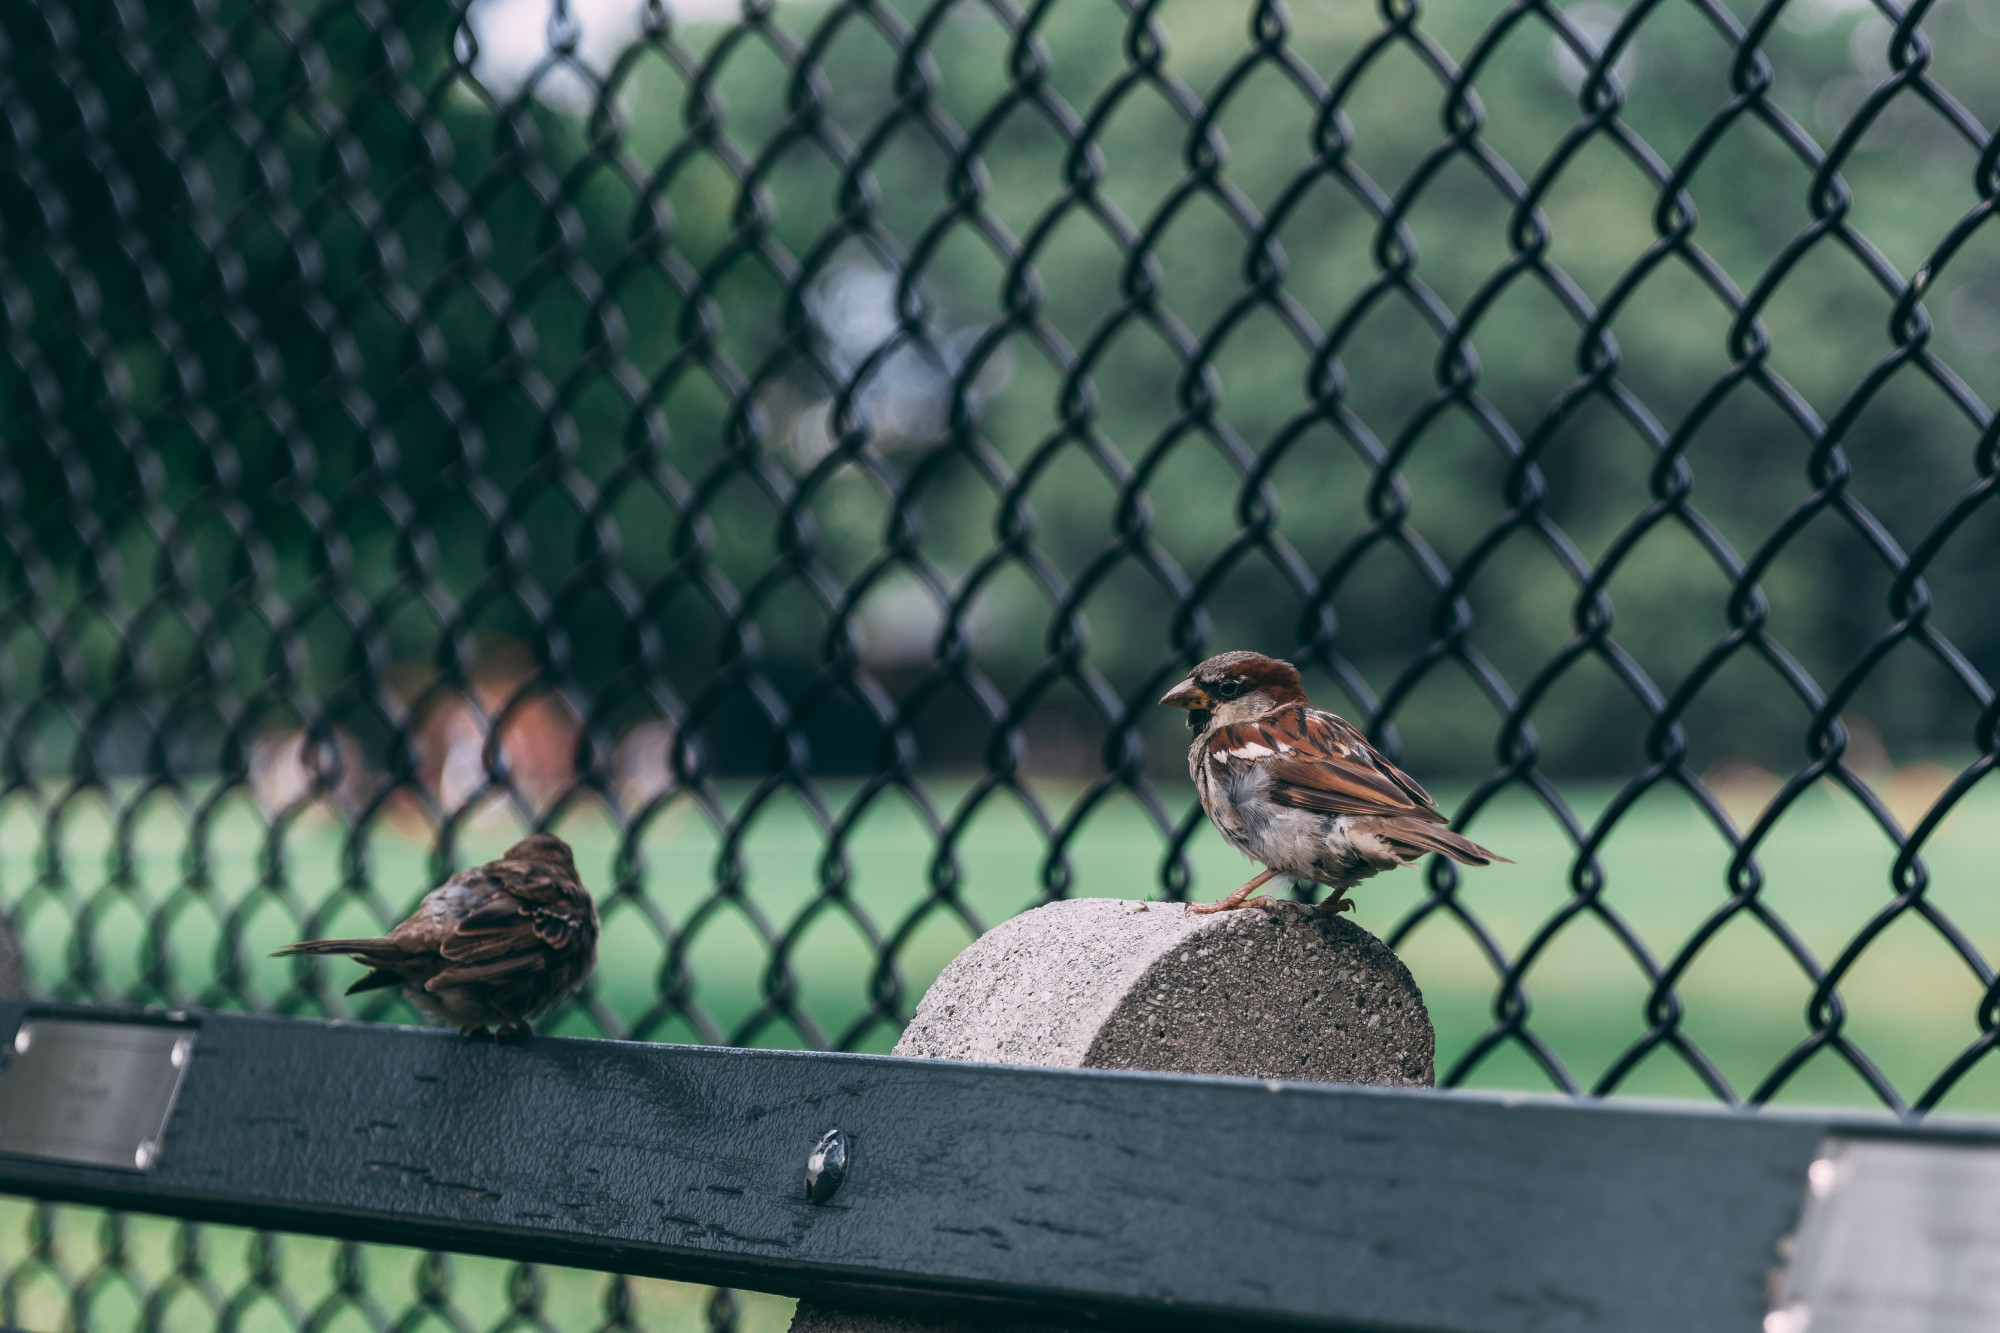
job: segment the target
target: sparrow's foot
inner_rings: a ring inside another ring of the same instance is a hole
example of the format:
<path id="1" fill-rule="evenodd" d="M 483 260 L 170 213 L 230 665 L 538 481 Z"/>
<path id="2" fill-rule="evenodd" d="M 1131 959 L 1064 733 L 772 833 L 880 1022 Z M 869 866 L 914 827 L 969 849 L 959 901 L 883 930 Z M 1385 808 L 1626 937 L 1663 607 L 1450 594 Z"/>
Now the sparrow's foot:
<path id="1" fill-rule="evenodd" d="M 1185 911 L 1196 914 L 1210 914 L 1223 911 L 1255 908 L 1270 913 L 1283 908 L 1283 903 L 1266 895 L 1258 895 L 1239 902 L 1231 902 L 1227 899 L 1211 904 L 1184 904 Z"/>
<path id="2" fill-rule="evenodd" d="M 1269 902 L 1268 898 L 1253 899 L 1247 902 L 1253 892 L 1279 872 L 1272 869 L 1267 869 L 1216 903 L 1196 905 L 1188 905 L 1187 910 L 1196 914 L 1210 914 Z"/>
<path id="3" fill-rule="evenodd" d="M 1336 916 L 1341 913 L 1350 913 L 1356 911 L 1356 905 L 1344 890 L 1336 890 L 1332 897 L 1319 904 L 1318 910 L 1325 913 Z"/>
<path id="4" fill-rule="evenodd" d="M 505 1040 L 520 1040 L 532 1036 L 532 1029 L 527 1023 L 511 1023 L 500 1026 L 495 1033 L 495 1043 Z"/>

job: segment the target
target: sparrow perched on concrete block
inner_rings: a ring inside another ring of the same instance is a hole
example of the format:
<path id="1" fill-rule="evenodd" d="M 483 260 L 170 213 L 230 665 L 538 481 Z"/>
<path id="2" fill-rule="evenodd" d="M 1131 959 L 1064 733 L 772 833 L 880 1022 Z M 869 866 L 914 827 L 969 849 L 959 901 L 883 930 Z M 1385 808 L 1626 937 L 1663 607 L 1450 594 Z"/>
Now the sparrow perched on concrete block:
<path id="1" fill-rule="evenodd" d="M 1190 908 L 1199 914 L 1272 903 L 1270 898 L 1248 896 L 1276 874 L 1327 885 L 1335 892 L 1322 908 L 1335 912 L 1353 909 L 1345 890 L 1377 872 L 1407 865 L 1434 851 L 1468 866 L 1507 860 L 1450 830 L 1428 793 L 1374 749 L 1356 728 L 1337 715 L 1311 706 L 1300 686 L 1300 672 L 1288 662 L 1241 650 L 1210 657 L 1160 699 L 1162 704 L 1186 709 L 1196 734 L 1189 751 L 1189 770 L 1210 820 L 1228 842 L 1267 869 L 1217 903 Z"/>
<path id="2" fill-rule="evenodd" d="M 312 940 L 279 949 L 274 956 L 338 954 L 352 957 L 373 969 L 346 990 L 349 995 L 397 984 L 423 1014 L 466 1035 L 494 1029 L 496 1037 L 529 1035 L 531 1020 L 551 1010 L 579 986 L 594 964 L 599 928 L 597 910 L 576 869 L 569 844 L 552 834 L 536 834 L 514 844 L 497 860 L 460 871 L 428 894 L 413 915 L 379 938 Z"/>

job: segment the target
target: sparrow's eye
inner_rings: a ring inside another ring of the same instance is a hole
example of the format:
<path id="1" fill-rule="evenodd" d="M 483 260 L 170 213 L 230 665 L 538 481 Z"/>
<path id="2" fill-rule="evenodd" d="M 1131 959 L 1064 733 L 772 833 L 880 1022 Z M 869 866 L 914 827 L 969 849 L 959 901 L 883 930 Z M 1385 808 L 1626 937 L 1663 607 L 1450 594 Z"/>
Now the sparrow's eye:
<path id="1" fill-rule="evenodd" d="M 1239 680 L 1230 679 L 1220 682 L 1217 686 L 1215 692 L 1218 697 L 1226 700 L 1238 698 L 1244 691 L 1244 683 Z"/>

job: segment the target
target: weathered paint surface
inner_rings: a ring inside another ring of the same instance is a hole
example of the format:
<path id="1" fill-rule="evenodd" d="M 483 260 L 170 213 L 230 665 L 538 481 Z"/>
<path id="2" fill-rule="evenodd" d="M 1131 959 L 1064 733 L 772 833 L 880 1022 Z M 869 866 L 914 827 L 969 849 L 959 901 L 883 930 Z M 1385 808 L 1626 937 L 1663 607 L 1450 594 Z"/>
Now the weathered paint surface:
<path id="1" fill-rule="evenodd" d="M 1105 1071 L 1008 1068 L 941 1061 L 540 1038 L 498 1047 L 435 1031 L 200 1013 L 201 1035 L 156 1168 L 141 1174 L 0 1157 L 0 1190 L 256 1226 L 527 1258 L 800 1294 L 990 1300 L 1032 1309 L 1169 1323 L 1491 1331 L 1755 1329 L 1778 1240 L 1796 1221 L 1803 1177 L 1827 1120 Z M 812 1147 L 837 1126 L 852 1149 L 843 1185 L 824 1205 L 806 1201 L 801 1174 Z M 0 1002 L 0 1034 L 11 1033 L 26 1005 Z"/>

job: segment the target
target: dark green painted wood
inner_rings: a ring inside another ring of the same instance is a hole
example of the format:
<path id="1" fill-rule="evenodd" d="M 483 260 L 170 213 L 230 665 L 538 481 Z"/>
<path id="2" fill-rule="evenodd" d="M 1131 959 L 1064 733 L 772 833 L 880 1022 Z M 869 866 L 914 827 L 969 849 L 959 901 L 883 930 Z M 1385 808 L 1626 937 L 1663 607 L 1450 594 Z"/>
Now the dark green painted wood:
<path id="1" fill-rule="evenodd" d="M 1757 1329 L 1776 1243 L 1797 1217 L 1803 1173 L 1830 1122 L 1822 1119 L 1140 1074 L 989 1067 L 905 1059 L 551 1039 L 496 1046 L 435 1031 L 206 1013 L 158 1167 L 145 1175 L 0 1157 L 0 1191 L 247 1225 L 547 1261 L 829 1298 L 984 1300 L 1148 1323 L 1559 1333 Z M 824 1132 L 837 1126 L 849 1134 L 853 1154 L 843 1187 L 822 1207 L 803 1199 L 803 1163 Z M 0 1033 L 11 1033 L 25 1006 L 0 1002 Z"/>

